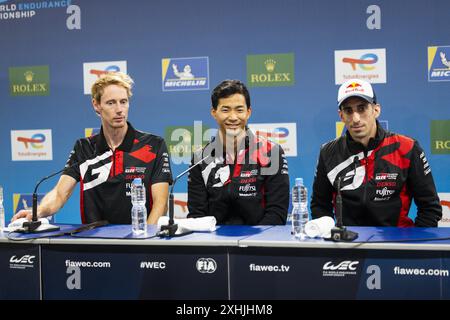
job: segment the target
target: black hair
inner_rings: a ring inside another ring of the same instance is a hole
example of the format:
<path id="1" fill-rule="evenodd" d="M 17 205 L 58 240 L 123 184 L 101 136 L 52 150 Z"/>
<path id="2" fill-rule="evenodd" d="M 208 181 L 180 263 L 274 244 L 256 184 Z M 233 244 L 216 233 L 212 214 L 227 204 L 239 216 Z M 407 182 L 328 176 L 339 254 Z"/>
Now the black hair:
<path id="1" fill-rule="evenodd" d="M 247 88 L 244 83 L 239 80 L 224 80 L 215 88 L 212 93 L 211 98 L 212 108 L 217 109 L 220 98 L 226 98 L 234 94 L 242 94 L 245 98 L 247 108 L 251 108 L 250 100 L 250 96 Z"/>

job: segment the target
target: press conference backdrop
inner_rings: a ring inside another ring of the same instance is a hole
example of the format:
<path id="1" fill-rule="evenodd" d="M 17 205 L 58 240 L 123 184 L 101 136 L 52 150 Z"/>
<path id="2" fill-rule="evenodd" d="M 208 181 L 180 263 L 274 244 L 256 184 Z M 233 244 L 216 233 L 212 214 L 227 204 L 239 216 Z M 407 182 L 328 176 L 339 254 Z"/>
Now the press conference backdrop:
<path id="1" fill-rule="evenodd" d="M 450 225 L 450 2 L 445 0 L 410 1 L 302 0 L 229 0 L 225 1 L 199 0 L 192 1 L 56 0 L 52 1 L 0 0 L 0 33 L 2 45 L 0 65 L 0 144 L 0 184 L 4 186 L 7 220 L 18 209 L 32 205 L 26 201 L 40 178 L 63 167 L 76 139 L 99 131 L 99 119 L 92 110 L 89 93 L 90 86 L 101 73 L 120 70 L 129 73 L 136 82 L 128 119 L 136 128 L 165 137 L 171 153 L 174 175 L 187 168 L 192 146 L 197 149 L 214 133 L 215 123 L 209 114 L 211 90 L 223 79 L 236 78 L 246 82 L 251 92 L 253 114 L 250 120 L 254 130 L 282 144 L 288 157 L 291 184 L 295 177 L 303 177 L 310 191 L 320 145 L 342 134 L 344 130 L 337 116 L 336 96 L 338 85 L 347 79 L 356 76 L 372 82 L 382 105 L 381 124 L 390 130 L 417 138 L 426 152 L 446 215 L 442 221 Z M 80 223 L 78 190 L 56 218 L 57 223 Z M 186 179 L 176 185 L 178 214 L 186 214 Z M 46 193 L 56 183 L 56 179 L 41 185 L 40 193 Z"/>

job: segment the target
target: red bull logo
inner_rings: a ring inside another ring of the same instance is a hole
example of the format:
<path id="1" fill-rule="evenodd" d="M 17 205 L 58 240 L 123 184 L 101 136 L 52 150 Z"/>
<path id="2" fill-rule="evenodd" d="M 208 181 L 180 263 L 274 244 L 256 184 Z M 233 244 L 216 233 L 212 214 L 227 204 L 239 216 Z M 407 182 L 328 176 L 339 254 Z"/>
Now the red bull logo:
<path id="1" fill-rule="evenodd" d="M 361 87 L 361 85 L 359 83 L 355 82 L 351 83 L 351 84 L 347 86 L 347 89 L 352 88 Z"/>

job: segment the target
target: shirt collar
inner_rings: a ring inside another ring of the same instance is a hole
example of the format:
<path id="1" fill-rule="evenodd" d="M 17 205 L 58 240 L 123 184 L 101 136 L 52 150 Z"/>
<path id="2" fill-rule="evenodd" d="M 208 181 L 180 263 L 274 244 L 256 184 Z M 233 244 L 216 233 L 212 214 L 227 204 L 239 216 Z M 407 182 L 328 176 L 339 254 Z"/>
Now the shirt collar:
<path id="1" fill-rule="evenodd" d="M 352 152 L 357 152 L 371 150 L 375 149 L 381 142 L 385 137 L 386 133 L 386 132 L 379 123 L 377 119 L 376 121 L 377 129 L 376 134 L 374 138 L 370 138 L 368 143 L 367 148 L 362 144 L 354 140 L 349 133 L 347 129 L 346 134 L 346 138 L 347 144 L 349 148 Z"/>
<path id="2" fill-rule="evenodd" d="M 121 144 L 117 149 L 118 150 L 124 151 L 126 152 L 130 152 L 134 143 L 135 134 L 135 130 L 132 125 L 128 122 L 127 121 L 128 127 L 125 137 Z M 103 128 L 102 126 L 100 132 L 97 138 L 97 151 L 101 153 L 111 150 L 107 143 L 104 135 Z"/>
<path id="3" fill-rule="evenodd" d="M 254 135 L 251 130 L 247 128 L 246 130 L 246 134 L 243 139 L 242 138 L 238 146 L 238 153 L 237 151 L 238 156 L 240 155 L 242 150 L 245 150 L 249 148 L 249 142 L 255 143 L 256 139 Z M 226 156 L 226 152 L 225 148 L 222 143 L 222 141 L 219 135 L 218 131 L 217 134 L 215 138 L 214 137 L 215 150 L 219 151 L 223 149 L 223 153 L 222 155 L 224 159 Z M 220 155 L 216 153 L 216 157 L 220 157 Z"/>

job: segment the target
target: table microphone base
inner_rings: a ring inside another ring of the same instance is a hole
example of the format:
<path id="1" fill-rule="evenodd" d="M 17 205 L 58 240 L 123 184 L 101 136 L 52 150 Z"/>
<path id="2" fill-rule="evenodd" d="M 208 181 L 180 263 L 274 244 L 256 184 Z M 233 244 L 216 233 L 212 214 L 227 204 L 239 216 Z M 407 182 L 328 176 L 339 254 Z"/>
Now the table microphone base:
<path id="1" fill-rule="evenodd" d="M 18 229 L 14 230 L 14 232 L 19 233 L 28 233 L 26 234 L 32 233 L 36 233 L 49 232 L 61 230 L 59 226 L 57 226 L 49 224 L 40 224 L 37 228 L 31 229 L 26 226 L 23 227 Z"/>
<path id="2" fill-rule="evenodd" d="M 346 227 L 335 227 L 331 229 L 331 236 L 329 240 L 331 240 L 337 242 L 344 241 L 349 242 L 354 240 L 358 237 L 358 233 L 351 231 L 346 229 Z"/>
<path id="3" fill-rule="evenodd" d="M 174 236 L 178 228 L 178 225 L 176 224 L 170 224 L 170 223 L 167 225 L 162 225 L 160 229 L 159 235 L 162 237 L 170 237 Z"/>

